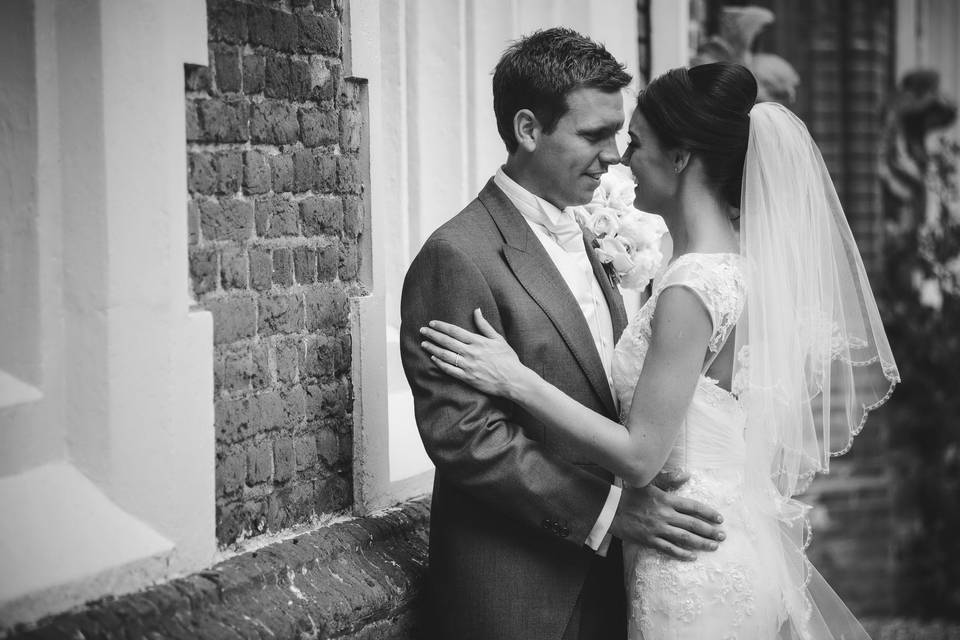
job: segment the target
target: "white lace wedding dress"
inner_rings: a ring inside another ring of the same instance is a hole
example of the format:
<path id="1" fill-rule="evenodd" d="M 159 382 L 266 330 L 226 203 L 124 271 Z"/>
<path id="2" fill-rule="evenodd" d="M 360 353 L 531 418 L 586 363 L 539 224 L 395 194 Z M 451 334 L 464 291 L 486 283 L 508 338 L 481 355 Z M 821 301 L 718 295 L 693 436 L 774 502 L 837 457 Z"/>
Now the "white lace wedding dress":
<path id="1" fill-rule="evenodd" d="M 697 254 L 680 255 L 663 274 L 651 296 L 629 324 L 617 346 L 613 362 L 613 379 L 624 416 L 629 410 L 651 337 L 651 320 L 660 294 L 670 286 L 683 286 L 698 295 L 713 322 L 708 358 L 700 377 L 684 424 L 664 468 L 684 470 L 691 477 L 676 493 L 704 503 L 723 513 L 726 538 L 715 552 L 700 552 L 695 562 L 679 561 L 651 549 L 625 546 L 624 554 L 631 640 L 682 640 L 775 639 L 786 616 L 784 595 L 780 582 L 782 557 L 775 524 L 757 508 L 745 488 L 744 412 L 737 398 L 703 373 L 726 342 L 743 311 L 745 291 L 739 254 Z"/>

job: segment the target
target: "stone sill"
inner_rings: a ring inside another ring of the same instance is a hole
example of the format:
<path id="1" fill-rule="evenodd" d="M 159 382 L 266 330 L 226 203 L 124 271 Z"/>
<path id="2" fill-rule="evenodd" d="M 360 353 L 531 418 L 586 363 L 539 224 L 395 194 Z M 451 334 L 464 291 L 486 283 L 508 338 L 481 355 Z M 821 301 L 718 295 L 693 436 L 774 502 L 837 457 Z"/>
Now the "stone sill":
<path id="1" fill-rule="evenodd" d="M 279 640 L 305 637 L 365 640 L 416 637 L 416 603 L 427 564 L 429 497 L 424 497 L 367 517 L 342 522 L 229 559 L 204 571 L 129 595 L 88 603 L 83 609 L 48 618 L 31 628 L 17 628 L 12 636 L 19 638 L 230 638 L 268 638 Z"/>

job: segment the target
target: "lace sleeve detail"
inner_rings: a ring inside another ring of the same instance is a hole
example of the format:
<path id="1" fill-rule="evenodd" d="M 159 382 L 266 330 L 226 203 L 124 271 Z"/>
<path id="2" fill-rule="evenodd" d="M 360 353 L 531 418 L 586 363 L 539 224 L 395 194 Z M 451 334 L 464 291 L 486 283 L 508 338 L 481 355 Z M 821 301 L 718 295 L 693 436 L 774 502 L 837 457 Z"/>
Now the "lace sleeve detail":
<path id="1" fill-rule="evenodd" d="M 720 350 L 738 321 L 744 306 L 745 291 L 742 271 L 739 261 L 739 256 L 735 254 L 685 254 L 676 260 L 667 270 L 658 286 L 658 293 L 671 286 L 683 286 L 697 295 L 709 314 L 713 328 L 708 348 L 714 353 Z"/>

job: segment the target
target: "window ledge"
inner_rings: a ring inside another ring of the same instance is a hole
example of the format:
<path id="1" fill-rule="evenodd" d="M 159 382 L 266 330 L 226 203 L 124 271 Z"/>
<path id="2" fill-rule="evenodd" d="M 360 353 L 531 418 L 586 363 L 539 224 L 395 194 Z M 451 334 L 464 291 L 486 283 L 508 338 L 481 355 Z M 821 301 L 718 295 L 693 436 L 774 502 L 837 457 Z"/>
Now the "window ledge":
<path id="1" fill-rule="evenodd" d="M 179 640 L 201 637 L 269 637 L 281 640 L 309 637 L 366 640 L 373 638 L 422 638 L 419 605 L 426 568 L 429 518 L 429 498 L 422 498 L 364 517 L 342 521 L 228 559 L 204 571 L 119 598 L 105 598 L 81 610 L 47 618 L 24 636 L 32 638 L 116 637 L 162 637 Z"/>
<path id="2" fill-rule="evenodd" d="M 121 593 L 141 587 L 152 576 L 161 575 L 175 547 L 172 542 L 117 506 L 77 469 L 68 463 L 60 462 L 37 467 L 17 475 L 0 478 L 0 504 L 4 505 L 4 516 L 0 521 L 0 628 L 34 620 L 52 610 L 63 610 L 83 603 L 90 593 Z"/>

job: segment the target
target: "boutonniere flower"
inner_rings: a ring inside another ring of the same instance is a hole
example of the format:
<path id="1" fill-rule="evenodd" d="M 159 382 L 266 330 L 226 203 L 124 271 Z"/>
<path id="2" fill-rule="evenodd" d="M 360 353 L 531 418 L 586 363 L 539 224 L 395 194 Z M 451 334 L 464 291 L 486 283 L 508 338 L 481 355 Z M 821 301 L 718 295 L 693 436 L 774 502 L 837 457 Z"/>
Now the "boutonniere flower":
<path id="1" fill-rule="evenodd" d="M 633 207 L 635 185 L 631 180 L 610 171 L 601 177 L 601 183 L 589 204 L 571 208 L 579 224 L 596 235 L 593 246 L 612 284 L 627 289 L 644 289 L 662 264 L 661 238 L 668 231 L 661 216 L 640 211 Z"/>

